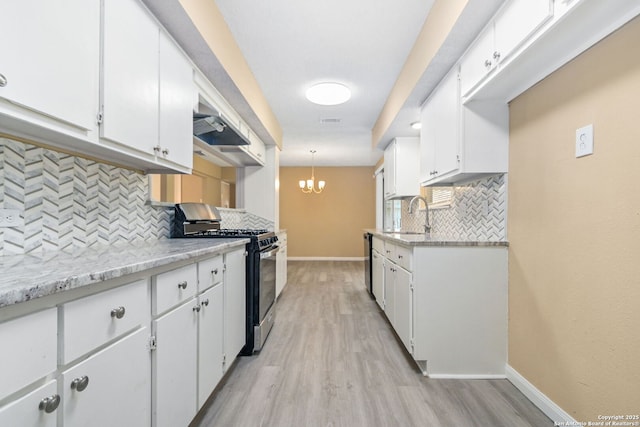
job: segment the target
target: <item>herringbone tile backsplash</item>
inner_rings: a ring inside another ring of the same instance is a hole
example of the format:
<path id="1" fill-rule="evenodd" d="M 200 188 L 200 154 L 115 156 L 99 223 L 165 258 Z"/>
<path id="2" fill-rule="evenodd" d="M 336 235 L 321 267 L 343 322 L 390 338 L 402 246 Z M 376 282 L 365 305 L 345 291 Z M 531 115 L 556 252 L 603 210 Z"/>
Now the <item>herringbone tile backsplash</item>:
<path id="1" fill-rule="evenodd" d="M 111 244 L 124 241 L 133 242 L 169 238 L 170 212 L 167 208 L 158 208 L 147 205 L 148 183 L 147 177 L 131 171 L 60 153 L 31 145 L 0 138 L 0 208 L 20 210 L 24 219 L 24 227 L 0 228 L 0 255 L 28 253 L 38 251 L 59 250 L 103 244 Z"/>
<path id="2" fill-rule="evenodd" d="M 432 232 L 447 235 L 451 235 L 463 239 L 485 241 L 497 241 L 506 239 L 507 201 L 506 174 L 486 178 L 463 185 L 454 188 L 453 198 L 451 207 L 442 209 L 435 209 L 430 212 Z"/>
<path id="3" fill-rule="evenodd" d="M 449 207 L 433 209 L 429 210 L 431 233 L 461 239 L 477 241 L 500 241 L 506 239 L 506 198 L 507 194 L 506 181 L 506 175 L 498 175 L 482 179 L 460 186 L 454 187 L 452 201 Z M 413 214 L 408 214 L 409 198 L 401 202 L 402 226 L 402 231 L 424 232 L 425 214 L 423 210 Z"/>

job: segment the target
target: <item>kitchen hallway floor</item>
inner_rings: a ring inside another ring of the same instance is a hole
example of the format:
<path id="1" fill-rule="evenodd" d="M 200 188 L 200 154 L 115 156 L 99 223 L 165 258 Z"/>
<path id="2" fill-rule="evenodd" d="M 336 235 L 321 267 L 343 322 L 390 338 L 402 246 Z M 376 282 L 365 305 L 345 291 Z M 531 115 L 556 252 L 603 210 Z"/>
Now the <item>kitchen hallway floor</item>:
<path id="1" fill-rule="evenodd" d="M 241 357 L 223 385 L 191 426 L 253 427 L 257 426 L 288 427 L 365 426 L 486 427 L 532 427 L 553 426 L 552 422 L 507 380 L 455 380 L 431 379 L 423 377 L 404 350 L 375 302 L 364 289 L 363 262 L 294 261 L 288 263 L 288 283 L 277 303 L 276 323 L 262 351 L 257 356 Z"/>

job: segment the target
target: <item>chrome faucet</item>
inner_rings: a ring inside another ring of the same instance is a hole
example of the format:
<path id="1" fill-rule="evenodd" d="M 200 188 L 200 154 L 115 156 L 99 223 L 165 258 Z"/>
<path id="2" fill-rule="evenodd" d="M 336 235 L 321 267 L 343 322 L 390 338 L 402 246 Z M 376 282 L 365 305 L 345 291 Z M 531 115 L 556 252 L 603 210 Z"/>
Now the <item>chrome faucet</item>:
<path id="1" fill-rule="evenodd" d="M 408 213 L 411 214 L 413 213 L 413 203 L 417 200 L 421 200 L 424 202 L 425 208 L 425 218 L 424 231 L 425 233 L 429 233 L 431 229 L 429 222 L 429 210 L 427 201 L 424 197 L 420 196 L 415 196 L 410 200 L 408 208 Z M 419 201 L 418 203 L 418 209 L 419 207 Z"/>

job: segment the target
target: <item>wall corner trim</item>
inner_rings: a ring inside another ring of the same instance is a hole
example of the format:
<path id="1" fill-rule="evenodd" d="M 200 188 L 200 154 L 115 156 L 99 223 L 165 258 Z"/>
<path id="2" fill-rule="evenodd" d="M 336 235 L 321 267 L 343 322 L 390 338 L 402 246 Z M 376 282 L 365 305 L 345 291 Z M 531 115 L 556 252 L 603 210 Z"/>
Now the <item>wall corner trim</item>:
<path id="1" fill-rule="evenodd" d="M 555 425 L 581 425 L 559 406 L 538 389 L 512 367 L 507 364 L 505 371 L 507 379 L 517 388 L 536 406 L 553 421 Z"/>

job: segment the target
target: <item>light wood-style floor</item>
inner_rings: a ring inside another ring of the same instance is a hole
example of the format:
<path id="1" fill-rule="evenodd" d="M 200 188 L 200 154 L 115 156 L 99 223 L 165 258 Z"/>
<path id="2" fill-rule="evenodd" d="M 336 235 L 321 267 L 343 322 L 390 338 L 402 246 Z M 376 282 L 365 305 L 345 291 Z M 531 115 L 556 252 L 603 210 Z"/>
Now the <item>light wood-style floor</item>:
<path id="1" fill-rule="evenodd" d="M 355 427 L 359 426 L 500 427 L 530 427 L 553 426 L 551 421 L 506 380 L 436 380 L 423 377 L 401 347 L 385 318 L 364 288 L 363 262 L 296 262 L 289 262 L 288 283 L 277 303 L 276 323 L 261 353 L 251 357 L 241 357 L 223 385 L 192 425 L 212 427 L 295 426 L 336 426 Z"/>

